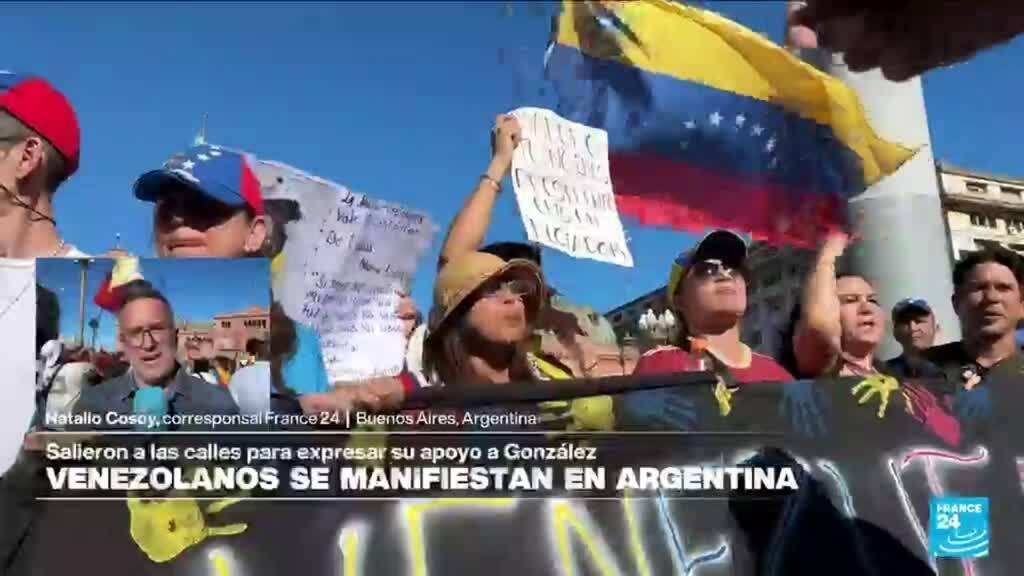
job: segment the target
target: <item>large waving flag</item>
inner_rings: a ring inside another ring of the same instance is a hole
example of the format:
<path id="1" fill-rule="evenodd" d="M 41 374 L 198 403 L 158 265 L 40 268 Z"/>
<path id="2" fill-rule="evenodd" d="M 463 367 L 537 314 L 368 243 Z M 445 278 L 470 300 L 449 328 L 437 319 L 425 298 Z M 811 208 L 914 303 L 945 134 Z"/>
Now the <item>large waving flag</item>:
<path id="1" fill-rule="evenodd" d="M 115 260 L 114 267 L 94 296 L 94 303 L 100 308 L 115 314 L 120 308 L 123 295 L 120 288 L 132 281 L 143 279 L 138 258 L 132 257 L 120 257 Z"/>
<path id="2" fill-rule="evenodd" d="M 881 139 L 867 122 L 862 105 L 851 87 L 801 61 L 759 34 L 711 12 L 665 0 L 634 0 L 626 2 L 565 1 L 546 58 L 546 71 L 559 97 L 558 113 L 569 119 L 606 130 L 609 134 L 611 173 L 620 211 L 638 218 L 641 224 L 664 225 L 697 232 L 707 227 L 731 228 L 751 233 L 754 238 L 776 243 L 811 244 L 828 231 L 845 225 L 847 200 L 900 167 L 915 151 Z"/>

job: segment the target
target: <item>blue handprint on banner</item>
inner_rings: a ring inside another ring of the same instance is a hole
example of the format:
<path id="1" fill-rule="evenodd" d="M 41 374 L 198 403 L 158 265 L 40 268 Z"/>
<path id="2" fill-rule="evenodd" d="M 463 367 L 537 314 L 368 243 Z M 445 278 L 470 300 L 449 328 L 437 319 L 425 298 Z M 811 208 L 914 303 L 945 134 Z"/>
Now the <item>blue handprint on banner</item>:
<path id="1" fill-rule="evenodd" d="M 698 418 L 698 411 L 695 403 L 682 392 L 674 388 L 662 388 L 645 390 L 623 394 L 621 398 L 621 414 L 624 422 L 631 426 L 637 426 L 662 430 L 689 430 L 695 428 Z"/>
<path id="2" fill-rule="evenodd" d="M 953 412 L 960 422 L 967 425 L 976 425 L 991 418 L 993 409 L 990 391 L 986 386 L 979 386 L 969 389 L 959 389 L 956 393 L 953 400 Z"/>
<path id="3" fill-rule="evenodd" d="M 827 417 L 830 406 L 829 399 L 818 384 L 811 380 L 799 380 L 787 383 L 782 386 L 783 393 L 779 407 L 779 415 L 791 425 L 794 430 L 805 436 L 813 438 L 828 435 Z"/>

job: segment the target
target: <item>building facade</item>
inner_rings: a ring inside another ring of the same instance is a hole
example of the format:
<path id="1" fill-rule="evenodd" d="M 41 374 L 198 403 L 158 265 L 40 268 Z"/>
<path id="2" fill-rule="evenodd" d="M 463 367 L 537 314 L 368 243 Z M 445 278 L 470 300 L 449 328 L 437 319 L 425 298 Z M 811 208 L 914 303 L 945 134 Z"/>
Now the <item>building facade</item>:
<path id="1" fill-rule="evenodd" d="M 947 240 L 955 259 L 959 260 L 964 254 L 997 244 L 1024 254 L 1024 179 L 1008 177 L 961 169 L 944 162 L 937 162 L 943 213 L 947 226 Z M 757 242 L 751 247 L 748 259 L 748 307 L 742 326 L 742 339 L 760 353 L 776 355 L 783 345 L 783 336 L 791 321 L 794 307 L 800 298 L 803 281 L 813 265 L 814 251 L 789 247 L 776 247 Z M 639 335 L 638 320 L 649 309 L 660 315 L 667 303 L 664 287 L 660 287 L 606 314 L 619 338 L 628 334 Z"/>
<path id="2" fill-rule="evenodd" d="M 269 341 L 270 317 L 269 308 L 253 307 L 242 311 L 216 315 L 211 322 L 195 322 L 181 321 L 177 322 L 178 332 L 178 354 L 180 359 L 190 362 L 200 359 L 211 359 L 217 357 L 226 357 L 232 359 L 237 359 L 246 353 L 246 344 L 251 340 Z"/>
<path id="3" fill-rule="evenodd" d="M 1024 255 L 1024 179 L 965 170 L 940 161 L 937 166 L 940 183 L 943 211 L 947 221 L 950 245 L 955 259 L 960 259 L 964 253 L 978 250 L 988 245 L 998 244 Z"/>

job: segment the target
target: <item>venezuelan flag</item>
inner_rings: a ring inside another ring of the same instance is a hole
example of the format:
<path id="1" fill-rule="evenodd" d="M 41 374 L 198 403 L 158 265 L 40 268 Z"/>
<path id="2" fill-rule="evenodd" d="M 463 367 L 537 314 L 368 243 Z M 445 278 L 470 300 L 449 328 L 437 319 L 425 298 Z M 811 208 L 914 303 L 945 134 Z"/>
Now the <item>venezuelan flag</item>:
<path id="1" fill-rule="evenodd" d="M 120 257 L 115 260 L 114 266 L 94 296 L 94 304 L 107 311 L 117 313 L 120 309 L 123 296 L 122 287 L 133 281 L 143 279 L 138 258 L 132 257 Z"/>
<path id="2" fill-rule="evenodd" d="M 713 227 L 737 229 L 769 242 L 811 245 L 828 231 L 845 225 L 847 200 L 900 167 L 915 151 L 879 138 L 868 123 L 856 93 L 843 83 L 803 62 L 759 34 L 711 12 L 665 0 L 635 0 L 623 2 L 564 1 L 546 58 L 546 73 L 558 96 L 558 113 L 569 119 L 608 131 L 611 172 L 620 212 L 639 218 L 640 223 L 693 231 Z"/>

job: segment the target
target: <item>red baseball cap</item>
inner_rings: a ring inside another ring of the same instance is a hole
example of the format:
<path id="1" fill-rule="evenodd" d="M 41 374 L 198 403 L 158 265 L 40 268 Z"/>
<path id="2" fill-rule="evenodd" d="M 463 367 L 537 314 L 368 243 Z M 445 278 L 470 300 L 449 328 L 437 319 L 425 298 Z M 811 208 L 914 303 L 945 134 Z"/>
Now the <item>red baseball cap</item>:
<path id="1" fill-rule="evenodd" d="M 6 71 L 0 71 L 0 109 L 4 110 L 45 139 L 63 156 L 67 166 L 67 177 L 78 169 L 80 154 L 80 129 L 75 111 L 65 96 L 44 79 L 36 76 L 22 75 Z"/>

